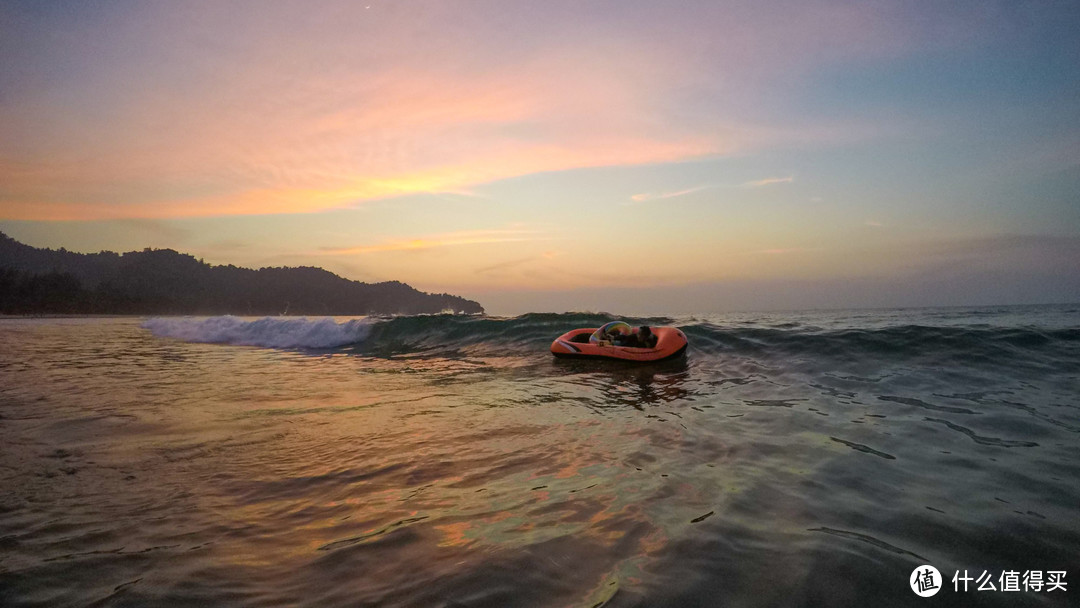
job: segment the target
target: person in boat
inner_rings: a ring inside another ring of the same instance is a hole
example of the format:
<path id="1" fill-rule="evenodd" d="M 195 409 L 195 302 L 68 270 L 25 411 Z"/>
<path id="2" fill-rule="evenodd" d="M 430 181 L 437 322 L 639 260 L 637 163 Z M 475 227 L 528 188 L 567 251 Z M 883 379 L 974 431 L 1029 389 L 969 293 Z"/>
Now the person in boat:
<path id="1" fill-rule="evenodd" d="M 639 348 L 652 348 L 656 346 L 657 338 L 648 326 L 643 326 L 630 333 L 617 335 L 612 342 L 616 346 Z"/>
<path id="2" fill-rule="evenodd" d="M 641 345 L 642 348 L 652 348 L 656 347 L 658 341 L 658 337 L 652 333 L 650 326 L 641 326 L 638 330 L 636 336 Z"/>

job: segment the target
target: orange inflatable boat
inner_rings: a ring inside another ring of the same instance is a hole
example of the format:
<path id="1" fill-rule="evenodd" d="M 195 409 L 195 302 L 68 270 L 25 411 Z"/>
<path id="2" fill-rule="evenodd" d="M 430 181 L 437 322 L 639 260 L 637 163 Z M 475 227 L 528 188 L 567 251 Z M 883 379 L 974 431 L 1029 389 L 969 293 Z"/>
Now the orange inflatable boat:
<path id="1" fill-rule="evenodd" d="M 597 358 L 614 359 L 638 362 L 653 362 L 677 357 L 685 353 L 688 343 L 685 334 L 676 327 L 651 327 L 651 331 L 657 340 L 653 347 L 616 346 L 615 342 L 605 339 L 616 334 L 609 333 L 612 326 L 625 326 L 624 336 L 629 333 L 629 327 L 625 323 L 615 322 L 599 328 L 585 328 L 572 330 L 556 338 L 551 346 L 551 353 L 557 357 L 572 358 Z"/>

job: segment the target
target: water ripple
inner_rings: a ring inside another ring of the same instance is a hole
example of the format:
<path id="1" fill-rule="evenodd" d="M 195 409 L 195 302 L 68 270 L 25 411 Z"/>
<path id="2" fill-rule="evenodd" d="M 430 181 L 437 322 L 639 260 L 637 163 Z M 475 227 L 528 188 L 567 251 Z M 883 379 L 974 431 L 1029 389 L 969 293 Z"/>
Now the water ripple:
<path id="1" fill-rule="evenodd" d="M 985 445 L 1011 448 L 1014 447 L 1038 447 L 1039 443 L 1026 441 L 1007 440 L 991 437 L 980 436 L 970 429 L 942 419 L 930 418 L 928 417 L 923 420 L 944 425 L 953 430 L 961 433 L 969 437 L 978 444 Z"/>

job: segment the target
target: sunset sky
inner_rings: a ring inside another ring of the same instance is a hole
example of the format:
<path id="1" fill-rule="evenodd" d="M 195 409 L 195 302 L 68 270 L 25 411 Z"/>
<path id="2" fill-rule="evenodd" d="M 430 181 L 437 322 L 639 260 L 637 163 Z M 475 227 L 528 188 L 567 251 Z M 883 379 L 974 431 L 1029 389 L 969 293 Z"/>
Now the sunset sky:
<path id="1" fill-rule="evenodd" d="M 1080 301 L 1080 3 L 1003 1 L 790 2 L 334 1 L 232 1 L 0 3 L 0 230 L 29 245 L 83 251 L 173 248 L 215 263 L 247 266 L 314 265 L 362 281 L 402 280 L 424 291 L 449 292 L 479 300 L 493 314 L 586 309 L 645 314 L 735 310 Z"/>

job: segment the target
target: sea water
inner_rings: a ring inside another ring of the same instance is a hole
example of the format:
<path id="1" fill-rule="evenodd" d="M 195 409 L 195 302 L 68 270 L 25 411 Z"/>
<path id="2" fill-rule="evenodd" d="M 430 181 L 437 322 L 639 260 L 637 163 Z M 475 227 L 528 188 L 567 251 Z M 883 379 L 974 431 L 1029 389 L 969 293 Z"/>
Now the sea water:
<path id="1" fill-rule="evenodd" d="M 513 318 L 436 316 L 381 319 L 85 318 L 0 320 L 0 600 L 3 606 L 646 606 L 1001 605 L 1078 605 L 1080 568 L 1080 307 L 1055 306 L 711 315 L 627 320 L 633 324 L 676 325 L 689 336 L 686 358 L 650 365 L 554 359 L 548 344 L 562 332 L 616 319 L 606 314 L 531 314 Z M 941 573 L 938 597 L 922 600 L 911 590 L 912 573 L 929 564 Z M 1032 572 L 1065 585 L 1035 590 Z"/>

